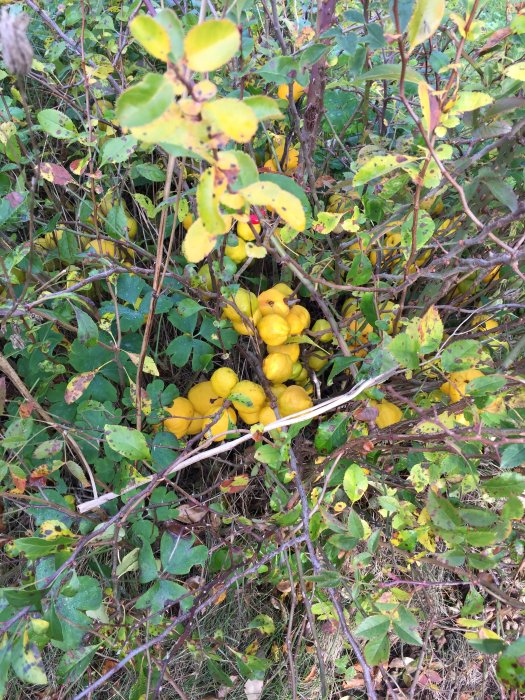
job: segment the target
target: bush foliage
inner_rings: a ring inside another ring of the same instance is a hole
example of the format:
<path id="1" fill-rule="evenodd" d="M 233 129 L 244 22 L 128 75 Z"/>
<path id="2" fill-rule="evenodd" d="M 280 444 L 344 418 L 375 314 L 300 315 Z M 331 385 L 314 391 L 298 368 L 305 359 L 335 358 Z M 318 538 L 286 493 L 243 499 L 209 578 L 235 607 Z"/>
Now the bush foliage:
<path id="1" fill-rule="evenodd" d="M 524 550 L 525 420 L 524 246 L 525 9 L 523 3 L 429 0 L 329 0 L 316 6 L 284 2 L 184 3 L 27 0 L 0 14 L 3 63 L 0 69 L 0 358 L 2 587 L 0 591 L 0 697 L 184 698 L 503 697 L 525 689 L 522 575 Z"/>

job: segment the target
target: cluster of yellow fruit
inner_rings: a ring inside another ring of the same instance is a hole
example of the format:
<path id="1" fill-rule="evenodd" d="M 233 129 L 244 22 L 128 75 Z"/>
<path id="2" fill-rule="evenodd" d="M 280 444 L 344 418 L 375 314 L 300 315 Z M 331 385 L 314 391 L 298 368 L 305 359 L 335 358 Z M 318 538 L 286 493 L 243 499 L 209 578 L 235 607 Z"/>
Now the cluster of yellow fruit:
<path id="1" fill-rule="evenodd" d="M 444 383 L 440 386 L 441 391 L 446 395 L 450 397 L 452 403 L 456 403 L 466 396 L 466 385 L 474 379 L 483 376 L 483 373 L 475 367 L 467 370 L 453 372 L 448 375 L 448 381 Z"/>
<path id="2" fill-rule="evenodd" d="M 264 164 L 264 168 L 273 172 L 278 172 L 282 170 L 286 175 L 293 175 L 297 169 L 299 161 L 299 150 L 291 145 L 287 151 L 284 163 L 282 163 L 285 152 L 286 144 L 286 137 L 282 134 L 272 134 L 271 136 L 273 147 L 270 152 L 268 158 Z"/>
<path id="3" fill-rule="evenodd" d="M 192 387 L 186 397 L 178 397 L 167 410 L 171 417 L 164 420 L 164 429 L 172 433 L 178 438 L 203 433 L 205 438 L 218 442 L 225 440 L 229 432 L 235 429 L 238 417 L 248 425 L 260 424 L 267 425 L 278 419 L 262 386 L 249 380 L 241 380 L 231 368 L 223 367 L 216 370 L 208 381 L 201 382 Z M 286 386 L 277 384 L 271 390 L 281 416 L 287 416 L 311 407 L 312 401 L 304 389 L 297 385 Z"/>

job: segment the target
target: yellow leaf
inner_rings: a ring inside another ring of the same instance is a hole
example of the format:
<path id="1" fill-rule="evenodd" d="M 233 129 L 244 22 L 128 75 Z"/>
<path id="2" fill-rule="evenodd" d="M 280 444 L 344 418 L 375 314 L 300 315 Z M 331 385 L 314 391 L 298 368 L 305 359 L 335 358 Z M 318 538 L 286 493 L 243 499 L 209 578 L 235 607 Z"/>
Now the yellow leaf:
<path id="1" fill-rule="evenodd" d="M 525 62 L 520 62 L 505 68 L 505 74 L 509 77 L 516 80 L 525 81 Z"/>
<path id="2" fill-rule="evenodd" d="M 45 520 L 40 526 L 40 531 L 45 540 L 53 540 L 62 537 L 74 537 L 74 535 L 60 520 Z"/>
<path id="3" fill-rule="evenodd" d="M 130 24 L 130 31 L 134 38 L 154 57 L 167 63 L 170 47 L 170 39 L 167 31 L 154 18 L 147 15 L 139 15 L 132 20 Z"/>
<path id="4" fill-rule="evenodd" d="M 189 68 L 194 71 L 205 72 L 216 70 L 230 60 L 240 48 L 240 31 L 234 23 L 226 19 L 211 20 L 195 26 L 188 32 L 184 42 L 185 54 Z"/>
<path id="5" fill-rule="evenodd" d="M 407 37 L 409 41 L 409 51 L 412 52 L 415 47 L 430 38 L 438 28 L 445 11 L 445 0 L 416 0 L 416 1 L 407 29 Z"/>
<path id="6" fill-rule="evenodd" d="M 266 257 L 267 251 L 264 246 L 258 246 L 250 242 L 246 242 L 245 247 L 246 253 L 249 257 L 259 259 Z"/>
<path id="7" fill-rule="evenodd" d="M 182 252 L 187 261 L 191 263 L 197 263 L 204 259 L 213 249 L 217 240 L 217 234 L 212 234 L 206 230 L 201 219 L 199 217 L 189 228 L 182 244 Z"/>
<path id="8" fill-rule="evenodd" d="M 466 618 L 461 618 L 461 617 L 456 620 L 456 622 L 459 626 L 467 628 L 478 628 L 483 627 L 484 623 L 483 620 L 478 620 Z"/>
<path id="9" fill-rule="evenodd" d="M 300 231 L 304 230 L 306 223 L 305 213 L 302 205 L 299 199 L 294 195 L 281 189 L 279 186 L 271 182 L 265 181 L 263 182 L 256 182 L 238 191 L 249 203 L 255 206 L 267 206 L 275 210 L 288 225 L 296 230 Z"/>
<path id="10" fill-rule="evenodd" d="M 458 97 L 454 103 L 450 113 L 452 115 L 465 112 L 473 111 L 490 104 L 495 100 L 492 97 L 486 93 L 473 91 L 460 92 Z"/>
<path id="11" fill-rule="evenodd" d="M 197 188 L 196 196 L 199 215 L 208 231 L 223 231 L 225 224 L 220 212 L 218 203 L 220 195 L 223 193 L 227 186 L 227 181 L 216 168 L 210 167 L 201 174 Z M 219 184 L 216 183 L 219 179 Z"/>
<path id="12" fill-rule="evenodd" d="M 221 132 L 238 143 L 248 143 L 253 137 L 257 131 L 258 121 L 254 111 L 242 101 L 234 98 L 225 98 L 205 103 L 202 108 L 202 117 L 210 123 L 214 131 Z"/>

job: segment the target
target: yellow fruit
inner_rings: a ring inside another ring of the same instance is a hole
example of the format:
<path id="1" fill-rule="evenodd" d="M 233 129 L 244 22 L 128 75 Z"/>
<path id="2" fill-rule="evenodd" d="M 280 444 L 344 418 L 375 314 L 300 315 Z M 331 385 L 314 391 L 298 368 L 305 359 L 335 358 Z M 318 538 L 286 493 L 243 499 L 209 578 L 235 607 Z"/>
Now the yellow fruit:
<path id="1" fill-rule="evenodd" d="M 188 398 L 197 413 L 204 417 L 212 415 L 222 406 L 223 400 L 214 390 L 211 381 L 203 381 L 192 387 L 188 393 Z"/>
<path id="2" fill-rule="evenodd" d="M 473 325 L 477 326 L 477 329 L 481 331 L 486 332 L 490 331 L 498 327 L 499 323 L 495 319 L 491 318 L 487 315 L 478 315 L 473 320 Z"/>
<path id="3" fill-rule="evenodd" d="M 329 322 L 325 319 L 320 319 L 316 321 L 312 327 L 312 332 L 317 334 L 323 331 L 329 331 L 316 336 L 316 340 L 323 342 L 328 342 L 332 341 L 334 337 Z"/>
<path id="4" fill-rule="evenodd" d="M 293 362 L 289 355 L 282 353 L 272 353 L 265 358 L 262 365 L 263 372 L 270 381 L 274 383 L 282 383 L 288 381 L 292 375 Z"/>
<path id="5" fill-rule="evenodd" d="M 235 408 L 241 412 L 252 412 L 259 411 L 261 407 L 265 404 L 266 396 L 262 386 L 254 382 L 247 380 L 242 380 L 233 387 L 231 394 L 236 396 L 232 401 Z"/>
<path id="6" fill-rule="evenodd" d="M 187 435 L 196 435 L 203 431 L 203 419 L 201 415 L 195 412 L 192 419 L 189 422 L 189 426 L 187 430 Z"/>
<path id="7" fill-rule="evenodd" d="M 192 213 L 190 212 L 183 218 L 182 223 L 183 227 L 186 231 L 190 228 L 194 221 L 194 217 Z"/>
<path id="8" fill-rule="evenodd" d="M 317 351 L 308 357 L 308 366 L 312 369 L 317 372 L 321 370 L 328 362 L 330 356 L 323 352 Z"/>
<path id="9" fill-rule="evenodd" d="M 291 385 L 284 391 L 278 399 L 278 404 L 280 415 L 284 417 L 309 408 L 314 404 L 306 392 L 302 387 L 295 385 Z"/>
<path id="10" fill-rule="evenodd" d="M 261 224 L 251 224 L 251 226 L 248 223 L 242 222 L 237 222 L 236 232 L 239 237 L 246 241 L 251 241 L 255 240 L 255 236 L 251 227 L 252 226 L 258 234 L 261 230 Z"/>
<path id="11" fill-rule="evenodd" d="M 271 386 L 271 393 L 278 399 L 285 392 L 288 387 L 284 384 L 275 384 Z"/>
<path id="12" fill-rule="evenodd" d="M 283 344 L 272 346 L 268 345 L 267 350 L 269 354 L 278 353 L 283 353 L 288 355 L 291 359 L 293 363 L 297 362 L 299 358 L 300 354 L 300 347 L 298 343 L 291 343 L 287 344 Z"/>
<path id="13" fill-rule="evenodd" d="M 248 256 L 246 250 L 246 244 L 245 240 L 241 238 L 235 237 L 235 245 L 227 245 L 225 248 L 225 254 L 235 262 L 235 263 L 240 264 L 246 260 Z"/>
<path id="14" fill-rule="evenodd" d="M 352 316 L 357 312 L 357 308 L 356 301 L 353 297 L 348 297 L 344 302 L 342 308 L 342 312 L 345 318 L 348 318 Z"/>
<path id="15" fill-rule="evenodd" d="M 394 424 L 402 420 L 403 414 L 399 407 L 385 399 L 379 402 L 371 400 L 369 403 L 378 410 L 378 415 L 374 422 L 378 428 L 382 429 Z"/>
<path id="16" fill-rule="evenodd" d="M 203 427 L 206 431 L 204 435 L 205 439 L 213 438 L 213 442 L 219 442 L 225 440 L 227 436 L 225 432 L 233 429 L 237 421 L 237 416 L 234 410 L 230 407 L 221 411 L 220 417 L 216 420 L 216 416 L 213 416 L 205 420 L 204 418 Z"/>
<path id="17" fill-rule="evenodd" d="M 277 417 L 274 410 L 270 406 L 266 406 L 261 409 L 259 416 L 259 422 L 265 426 L 276 421 Z M 282 429 L 277 429 L 280 430 Z"/>
<path id="18" fill-rule="evenodd" d="M 239 381 L 238 375 L 231 368 L 223 367 L 216 370 L 212 375 L 210 380 L 213 389 L 218 396 L 225 398 L 230 394 L 233 388 Z"/>
<path id="19" fill-rule="evenodd" d="M 450 397 L 452 403 L 455 403 L 461 400 L 466 394 L 466 386 L 471 380 L 484 375 L 481 371 L 474 368 L 462 371 L 452 372 L 449 376 L 449 380 L 440 386 L 442 392 Z"/>
<path id="20" fill-rule="evenodd" d="M 243 411 L 239 410 L 238 413 L 240 418 L 248 425 L 253 425 L 259 422 L 260 410 L 252 411 Z"/>
<path id="21" fill-rule="evenodd" d="M 239 312 L 231 305 L 230 304 L 226 305 L 223 312 L 224 316 L 233 322 L 239 322 L 243 320 L 239 313 L 240 312 L 245 316 L 251 318 L 258 309 L 258 300 L 254 293 L 241 288 L 236 293 L 232 301 L 239 311 Z"/>
<path id="22" fill-rule="evenodd" d="M 126 216 L 126 224 L 128 239 L 132 241 L 136 238 L 138 231 L 138 223 L 135 218 L 131 216 Z"/>
<path id="23" fill-rule="evenodd" d="M 263 317 L 257 325 L 257 329 L 262 341 L 269 345 L 279 345 L 285 343 L 290 334 L 290 326 L 284 318 L 276 314 L 270 314 Z"/>
<path id="24" fill-rule="evenodd" d="M 112 190 L 108 190 L 98 205 L 98 212 L 102 214 L 103 216 L 107 216 L 113 207 L 115 203 L 115 194 Z"/>
<path id="25" fill-rule="evenodd" d="M 164 429 L 172 433 L 179 439 L 183 437 L 188 431 L 190 424 L 190 420 L 194 414 L 194 408 L 191 402 L 187 399 L 179 396 L 167 410 L 172 417 L 164 420 Z"/>
<path id="26" fill-rule="evenodd" d="M 240 335 L 244 335 L 251 336 L 255 335 L 255 328 L 262 317 L 262 316 L 258 308 L 250 319 L 250 324 L 246 324 L 241 321 L 233 321 L 233 327 Z"/>
<path id="27" fill-rule="evenodd" d="M 269 170 L 273 172 L 278 172 L 278 167 L 275 163 L 275 159 L 271 158 L 264 162 L 263 167 L 264 169 Z"/>
<path id="28" fill-rule="evenodd" d="M 286 158 L 282 166 L 283 171 L 288 174 L 293 174 L 298 167 L 299 157 L 299 151 L 294 148 L 289 148 Z M 273 156 L 265 162 L 264 167 L 275 172 L 279 170 L 284 153 L 284 149 L 276 149 L 276 155 L 280 162 L 277 162 Z"/>
<path id="29" fill-rule="evenodd" d="M 362 319 L 356 319 L 349 322 L 347 328 L 348 336 L 352 343 L 360 344 L 364 344 L 368 342 L 368 335 L 373 331 L 373 327 Z"/>
<path id="30" fill-rule="evenodd" d="M 309 375 L 307 370 L 305 367 L 301 367 L 301 370 L 297 376 L 295 380 L 295 383 L 299 385 L 304 387 L 309 380 Z"/>
<path id="31" fill-rule="evenodd" d="M 103 240 L 92 240 L 88 245 L 86 249 L 87 252 L 93 252 L 97 253 L 102 256 L 112 258 L 121 258 L 114 243 L 109 241 Z"/>
<path id="32" fill-rule="evenodd" d="M 292 366 L 292 372 L 290 378 L 290 380 L 294 381 L 296 383 L 297 378 L 302 374 L 304 369 L 303 365 L 299 362 L 294 362 Z"/>
<path id="33" fill-rule="evenodd" d="M 299 335 L 310 326 L 310 313 L 304 306 L 298 305 L 294 305 L 290 310 L 290 312 L 287 317 L 287 320 L 290 326 L 290 335 Z"/>
<path id="34" fill-rule="evenodd" d="M 305 89 L 298 83 L 294 80 L 292 88 L 293 101 L 295 102 L 305 93 Z M 282 84 L 278 86 L 277 94 L 280 99 L 288 100 L 289 94 L 289 84 Z"/>
<path id="35" fill-rule="evenodd" d="M 293 291 L 289 286 L 284 283 L 278 283 L 272 287 L 276 290 L 282 293 L 285 298 L 292 295 Z"/>
<path id="36" fill-rule="evenodd" d="M 284 318 L 287 317 L 290 312 L 289 308 L 285 301 L 283 294 L 279 291 L 272 288 L 261 293 L 257 296 L 260 311 L 264 317 L 270 314 L 276 314 Z"/>

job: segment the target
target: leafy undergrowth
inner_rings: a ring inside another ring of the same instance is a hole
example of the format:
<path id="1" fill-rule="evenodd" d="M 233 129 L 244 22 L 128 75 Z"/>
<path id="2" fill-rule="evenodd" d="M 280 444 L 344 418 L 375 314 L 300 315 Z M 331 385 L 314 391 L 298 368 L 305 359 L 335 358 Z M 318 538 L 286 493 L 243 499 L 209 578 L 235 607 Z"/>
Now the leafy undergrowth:
<path id="1" fill-rule="evenodd" d="M 525 120 L 524 8 L 418 1 L 323 3 L 321 15 L 296 16 L 296 5 L 243 2 L 178 11 L 153 3 L 28 2 L 0 16 L 3 66 L 0 70 L 0 331 L 1 499 L 0 696 L 11 698 L 303 698 L 515 698 L 525 687 L 523 621 L 525 352 L 523 131 Z"/>

